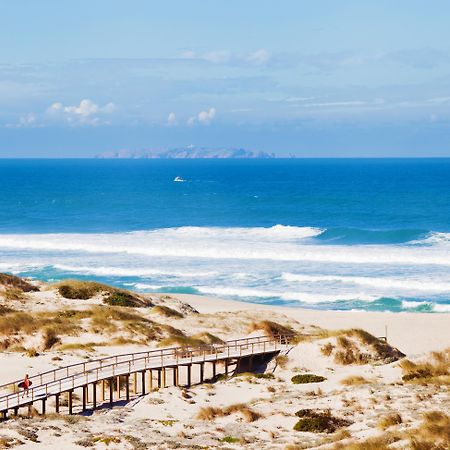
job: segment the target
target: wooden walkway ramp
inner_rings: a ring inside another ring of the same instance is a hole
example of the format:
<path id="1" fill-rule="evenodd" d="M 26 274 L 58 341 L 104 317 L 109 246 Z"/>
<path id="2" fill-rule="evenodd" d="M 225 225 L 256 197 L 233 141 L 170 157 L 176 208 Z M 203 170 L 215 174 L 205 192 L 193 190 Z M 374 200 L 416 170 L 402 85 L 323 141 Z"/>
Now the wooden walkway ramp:
<path id="1" fill-rule="evenodd" d="M 215 379 L 219 372 L 227 376 L 232 366 L 238 371 L 251 371 L 256 362 L 271 359 L 289 345 L 289 337 L 284 336 L 274 337 L 260 336 L 228 341 L 222 344 L 191 347 L 174 347 L 112 356 L 59 368 L 30 377 L 32 384 L 27 397 L 17 386 L 22 379 L 0 386 L 0 412 L 3 418 L 7 418 L 9 410 L 17 416 L 19 408 L 26 407 L 31 408 L 36 402 L 40 403 L 42 415 L 46 413 L 46 404 L 48 399 L 54 399 L 55 412 L 60 412 L 63 406 L 70 415 L 74 413 L 74 400 L 80 397 L 81 405 L 77 408 L 84 412 L 89 408 L 94 409 L 105 403 L 112 406 L 114 401 L 130 400 L 130 395 L 144 395 L 156 388 L 182 385 L 189 386 L 194 383 L 203 383 L 207 377 Z M 74 396 L 74 390 L 79 390 L 81 395 Z"/>

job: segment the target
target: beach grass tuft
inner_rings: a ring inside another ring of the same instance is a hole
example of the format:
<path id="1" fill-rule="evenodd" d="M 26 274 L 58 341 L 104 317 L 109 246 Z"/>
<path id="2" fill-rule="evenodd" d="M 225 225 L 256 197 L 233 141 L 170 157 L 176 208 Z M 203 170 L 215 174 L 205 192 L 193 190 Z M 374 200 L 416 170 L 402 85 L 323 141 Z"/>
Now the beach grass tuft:
<path id="1" fill-rule="evenodd" d="M 201 407 L 196 417 L 200 420 L 204 420 L 211 421 L 219 417 L 223 417 L 231 415 L 236 413 L 241 415 L 244 421 L 249 423 L 257 420 L 263 416 L 258 413 L 251 408 L 244 404 L 238 403 L 229 406 L 225 408 L 211 407 L 212 406 L 205 407 Z"/>
<path id="2" fill-rule="evenodd" d="M 293 338 L 298 335 L 291 327 L 285 326 L 273 321 L 263 320 L 264 321 L 252 322 L 250 326 L 249 332 L 258 331 L 263 331 L 267 337 L 272 337 L 277 338 L 280 336 L 290 336 Z"/>
<path id="3" fill-rule="evenodd" d="M 6 289 L 16 289 L 23 293 L 24 292 L 35 292 L 40 291 L 38 287 L 17 276 L 9 274 L 0 273 L 0 286 Z"/>
<path id="4" fill-rule="evenodd" d="M 152 313 L 160 315 L 164 317 L 173 318 L 182 318 L 184 317 L 182 313 L 166 306 L 161 305 L 157 305 L 152 307 L 151 311 Z"/>
<path id="5" fill-rule="evenodd" d="M 400 366 L 403 372 L 402 380 L 405 382 L 412 382 L 421 384 L 425 384 L 450 385 L 450 347 L 445 350 L 440 352 L 432 352 L 427 361 L 416 363 L 406 359 L 400 362 Z"/>

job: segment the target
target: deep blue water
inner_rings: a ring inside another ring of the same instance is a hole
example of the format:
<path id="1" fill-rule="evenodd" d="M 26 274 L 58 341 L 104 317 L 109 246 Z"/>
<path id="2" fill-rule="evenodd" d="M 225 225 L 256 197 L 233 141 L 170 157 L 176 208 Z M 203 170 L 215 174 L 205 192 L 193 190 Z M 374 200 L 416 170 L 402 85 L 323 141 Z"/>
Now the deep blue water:
<path id="1" fill-rule="evenodd" d="M 294 159 L 288 160 L 0 160 L 0 269 L 47 280 L 83 276 L 137 289 L 205 293 L 251 301 L 317 308 L 445 311 L 450 309 L 450 159 Z M 185 182 L 173 182 L 179 175 Z"/>

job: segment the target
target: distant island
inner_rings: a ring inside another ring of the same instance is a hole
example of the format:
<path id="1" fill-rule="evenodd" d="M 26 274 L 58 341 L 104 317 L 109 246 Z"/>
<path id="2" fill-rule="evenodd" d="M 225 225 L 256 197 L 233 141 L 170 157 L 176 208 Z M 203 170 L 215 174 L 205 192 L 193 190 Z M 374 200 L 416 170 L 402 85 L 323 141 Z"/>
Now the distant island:
<path id="1" fill-rule="evenodd" d="M 190 146 L 163 150 L 146 150 L 138 151 L 122 150 L 102 153 L 95 156 L 96 158 L 105 159 L 234 159 L 268 159 L 281 157 L 272 153 L 248 150 L 240 148 L 226 148 L 214 149 Z"/>

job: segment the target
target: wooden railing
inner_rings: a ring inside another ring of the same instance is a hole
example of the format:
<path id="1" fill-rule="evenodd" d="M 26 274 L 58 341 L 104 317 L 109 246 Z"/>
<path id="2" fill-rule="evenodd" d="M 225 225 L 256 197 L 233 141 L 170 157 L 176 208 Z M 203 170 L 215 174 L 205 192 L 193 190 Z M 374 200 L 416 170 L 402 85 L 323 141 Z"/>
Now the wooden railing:
<path id="1" fill-rule="evenodd" d="M 222 360 L 272 352 L 278 350 L 289 343 L 289 337 L 282 336 L 274 337 L 259 336 L 228 341 L 222 344 L 208 345 L 203 345 L 192 347 L 174 347 L 112 356 L 63 367 L 30 377 L 33 384 L 30 388 L 28 403 L 92 383 L 118 376 L 150 369 L 155 369 Z M 0 389 L 5 390 L 14 386 L 14 391 L 0 397 L 0 410 L 5 410 L 21 404 L 21 391 L 16 387 L 21 380 L 5 384 Z"/>

